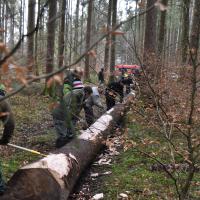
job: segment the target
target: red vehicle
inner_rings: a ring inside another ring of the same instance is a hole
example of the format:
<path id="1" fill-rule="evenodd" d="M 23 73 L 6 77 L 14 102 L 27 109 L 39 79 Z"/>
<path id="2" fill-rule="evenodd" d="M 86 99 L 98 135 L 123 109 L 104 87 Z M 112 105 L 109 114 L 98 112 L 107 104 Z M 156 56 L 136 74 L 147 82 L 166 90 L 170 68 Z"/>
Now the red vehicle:
<path id="1" fill-rule="evenodd" d="M 116 75 L 120 75 L 122 71 L 123 70 L 127 70 L 125 71 L 129 74 L 139 74 L 141 70 L 141 67 L 138 65 L 116 65 L 115 68 L 115 73 Z"/>

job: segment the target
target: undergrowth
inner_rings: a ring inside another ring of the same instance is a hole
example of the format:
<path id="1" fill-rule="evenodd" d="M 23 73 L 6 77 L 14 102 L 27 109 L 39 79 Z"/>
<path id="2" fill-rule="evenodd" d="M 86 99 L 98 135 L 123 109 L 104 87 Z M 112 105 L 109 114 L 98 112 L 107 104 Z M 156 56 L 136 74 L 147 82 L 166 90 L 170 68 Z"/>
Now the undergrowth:
<path id="1" fill-rule="evenodd" d="M 160 134 L 154 130 L 150 128 L 145 128 L 140 122 L 136 120 L 133 112 L 130 112 L 128 116 L 125 130 L 125 137 L 124 150 L 114 159 L 114 163 L 107 169 L 112 171 L 111 175 L 107 177 L 103 177 L 101 181 L 103 183 L 98 191 L 103 191 L 106 200 L 116 199 L 120 199 L 120 194 L 122 193 L 128 195 L 128 199 L 152 200 L 163 199 L 169 200 L 173 200 L 177 199 L 177 195 L 175 191 L 175 188 L 173 180 L 169 178 L 169 177 L 164 170 L 153 171 L 151 167 L 155 164 L 159 164 L 154 160 L 142 153 L 145 152 L 154 157 L 165 164 L 170 164 L 170 161 L 167 150 L 168 150 L 168 144 Z M 192 185 L 191 194 L 190 199 L 199 199 L 200 184 L 200 174 L 196 172 Z M 183 171 L 178 172 L 174 172 L 180 179 L 184 179 L 186 177 L 186 173 Z M 180 145 L 180 138 L 174 138 L 176 145 Z M 176 158 L 180 163 L 184 161 L 180 158 Z M 148 141 L 155 141 L 151 142 Z"/>

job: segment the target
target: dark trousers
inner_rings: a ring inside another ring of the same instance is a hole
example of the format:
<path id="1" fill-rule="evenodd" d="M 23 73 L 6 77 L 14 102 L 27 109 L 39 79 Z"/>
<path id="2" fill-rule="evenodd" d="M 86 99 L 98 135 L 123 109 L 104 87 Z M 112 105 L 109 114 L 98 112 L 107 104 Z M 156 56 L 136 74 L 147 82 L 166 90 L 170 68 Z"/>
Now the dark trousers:
<path id="1" fill-rule="evenodd" d="M 106 102 L 107 110 L 110 110 L 114 105 L 115 107 L 115 98 L 110 96 L 111 95 L 106 94 Z"/>
<path id="2" fill-rule="evenodd" d="M 94 115 L 92 106 L 84 106 L 85 118 L 88 125 L 89 127 L 92 123 L 93 125 L 94 119 Z"/>

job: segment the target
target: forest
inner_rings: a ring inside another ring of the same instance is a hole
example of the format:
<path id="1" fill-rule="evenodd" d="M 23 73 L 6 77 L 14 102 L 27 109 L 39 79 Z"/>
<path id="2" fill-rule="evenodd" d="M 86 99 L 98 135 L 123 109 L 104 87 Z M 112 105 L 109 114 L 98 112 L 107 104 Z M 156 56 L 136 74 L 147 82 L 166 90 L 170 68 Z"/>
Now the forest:
<path id="1" fill-rule="evenodd" d="M 199 90 L 200 84 L 200 54 L 199 50 L 200 22 L 200 0 L 17 0 L 0 0 L 0 119 L 1 123 L 0 146 L 0 200 L 96 200 L 100 199 L 111 200 L 123 199 L 134 200 L 138 199 L 145 200 L 153 199 L 172 200 L 195 200 L 200 199 L 200 98 Z"/>

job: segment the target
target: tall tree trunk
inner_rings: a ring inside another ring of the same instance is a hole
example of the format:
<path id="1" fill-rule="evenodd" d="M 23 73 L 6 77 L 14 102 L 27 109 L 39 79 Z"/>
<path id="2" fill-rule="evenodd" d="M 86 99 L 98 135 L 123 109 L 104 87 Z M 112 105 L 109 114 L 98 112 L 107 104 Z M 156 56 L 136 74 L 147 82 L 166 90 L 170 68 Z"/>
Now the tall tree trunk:
<path id="1" fill-rule="evenodd" d="M 5 18 L 4 23 L 4 28 L 5 32 L 4 37 L 4 43 L 7 44 L 7 40 L 8 26 L 8 18 L 6 17 L 5 16 L 8 15 L 8 10 L 6 4 L 4 7 L 4 18 Z"/>
<path id="2" fill-rule="evenodd" d="M 65 19 L 66 17 L 65 22 L 65 37 L 64 35 L 65 39 L 65 45 L 64 49 L 66 57 L 68 58 L 69 47 L 68 49 L 69 41 L 68 43 L 69 37 L 68 39 L 69 35 L 69 22 L 70 24 L 69 19 L 69 0 L 67 0 L 66 5 L 66 10 L 65 15 L 66 13 Z M 67 59 L 66 61 L 67 63 L 65 64 L 69 64 L 69 59 Z"/>
<path id="3" fill-rule="evenodd" d="M 46 72 L 47 74 L 53 71 L 54 61 L 54 50 L 55 32 L 55 24 L 57 8 L 57 1 L 53 0 L 49 0 L 49 12 L 47 29 L 47 47 L 46 64 Z"/>
<path id="4" fill-rule="evenodd" d="M 105 78 L 107 79 L 109 74 L 108 71 L 109 73 L 109 69 L 110 63 L 109 65 L 110 57 L 110 50 L 111 36 L 109 33 L 106 38 L 105 50 L 104 59 L 104 72 L 106 76 Z M 112 0 L 109 0 L 108 8 L 107 19 L 107 31 L 108 33 L 111 29 L 111 16 L 112 4 Z"/>
<path id="5" fill-rule="evenodd" d="M 146 24 L 145 19 L 145 15 L 141 15 L 143 16 L 140 16 L 140 20 L 141 26 L 140 25 L 141 29 L 141 45 L 140 54 L 143 59 L 144 46 L 145 34 L 145 26 Z"/>
<path id="6" fill-rule="evenodd" d="M 160 57 L 162 54 L 163 49 L 164 45 L 164 41 L 166 33 L 166 25 L 165 27 L 166 21 L 166 10 L 162 11 L 161 10 L 160 19 L 160 25 L 159 29 L 158 42 L 158 56 Z M 164 6 L 167 6 L 168 0 L 163 0 L 162 2 Z"/>
<path id="7" fill-rule="evenodd" d="M 38 53 L 39 55 L 38 50 L 38 37 L 39 33 L 38 30 L 35 34 L 35 60 L 34 58 L 35 62 L 35 72 L 36 76 L 39 76 L 39 72 L 38 57 Z M 38 14 L 40 12 L 40 8 L 41 0 L 38 0 Z M 41 21 L 41 19 L 39 22 L 40 25 Z"/>
<path id="8" fill-rule="evenodd" d="M 21 38 L 22 34 L 22 29 L 23 25 L 22 27 L 23 21 L 23 0 L 20 0 L 20 17 L 19 21 L 20 19 L 19 24 L 19 38 Z"/>
<path id="9" fill-rule="evenodd" d="M 160 17 L 159 25 L 158 42 L 158 48 L 157 52 L 158 62 L 156 73 L 157 71 L 157 79 L 160 79 L 162 75 L 161 76 L 162 72 L 162 69 L 163 65 L 162 67 L 163 61 L 162 63 L 163 57 L 163 53 L 164 43 L 166 35 L 166 10 L 162 11 L 161 10 Z M 168 2 L 168 0 L 163 0 L 162 3 L 165 6 L 167 6 Z"/>
<path id="10" fill-rule="evenodd" d="M 76 60 L 78 52 L 78 44 L 79 28 L 79 8 L 80 0 L 77 0 L 76 5 L 75 18 L 74 27 L 75 25 L 74 31 L 75 29 L 74 34 L 74 60 Z"/>
<path id="11" fill-rule="evenodd" d="M 24 12 L 26 8 L 25 7 L 25 1 L 27 0 L 23 0 L 23 9 L 22 22 L 22 34 L 24 34 L 25 30 L 25 12 Z M 22 40 L 22 55 L 24 55 L 24 43 Z"/>
<path id="12" fill-rule="evenodd" d="M 73 50 L 73 19 L 72 21 L 73 9 L 72 0 L 70 0 L 69 3 L 69 8 L 70 12 L 68 13 L 70 13 L 69 18 L 69 26 L 70 24 L 69 28 L 70 27 L 69 31 L 69 35 L 68 39 L 69 38 L 68 42 L 70 47 L 69 50 L 70 48 L 69 55 L 69 63 L 71 63 L 73 59 L 72 60 Z"/>
<path id="13" fill-rule="evenodd" d="M 80 37 L 80 46 L 79 53 L 82 54 L 83 50 L 83 45 L 85 48 L 85 45 L 83 43 L 83 33 L 82 35 L 83 31 L 84 26 L 83 28 L 84 22 L 84 0 L 81 1 L 82 5 L 81 18 L 81 27 L 80 34 L 81 32 Z"/>
<path id="14" fill-rule="evenodd" d="M 149 67 L 148 72 L 151 76 L 152 75 L 153 67 L 154 66 L 156 62 L 155 57 L 156 59 L 156 31 L 157 13 L 155 6 L 153 9 L 149 10 L 146 14 L 146 22 L 145 31 L 144 48 L 144 53 L 143 57 L 145 65 Z M 147 9 L 154 5 L 154 3 L 157 1 L 153 0 L 147 0 Z"/>
<path id="15" fill-rule="evenodd" d="M 86 36 L 86 51 L 88 50 L 90 46 L 91 36 L 91 32 L 92 18 L 93 4 L 93 0 L 89 0 L 88 9 L 87 27 Z M 90 65 L 90 57 L 89 53 L 88 53 L 85 58 L 85 64 L 84 75 L 85 79 L 90 79 L 89 71 Z"/>
<path id="16" fill-rule="evenodd" d="M 93 4 L 92 18 L 91 25 L 91 31 L 92 35 L 90 41 L 92 42 L 90 42 L 91 44 L 95 43 L 96 39 L 97 39 L 96 35 L 98 35 L 96 23 L 98 22 L 97 17 L 97 13 L 95 13 L 95 9 Z M 97 56 L 95 56 L 96 53 L 97 55 L 98 49 L 98 45 L 99 44 L 95 45 L 94 49 L 93 47 L 94 54 L 93 56 L 90 56 L 90 66 L 94 69 L 96 69 L 97 65 Z"/>
<path id="17" fill-rule="evenodd" d="M 190 43 L 190 47 L 192 55 L 192 59 L 196 61 L 198 52 L 199 44 L 200 24 L 199 26 L 200 22 L 200 2 L 199 0 L 195 0 L 195 3 L 193 13 L 192 26 L 191 30 Z"/>
<path id="18" fill-rule="evenodd" d="M 181 55 L 182 59 L 181 59 L 183 64 L 186 63 L 188 50 L 189 34 L 189 16 L 190 4 L 190 0 L 183 0 L 182 5 L 182 16 L 183 14 L 182 21 L 182 27 L 181 44 Z"/>
<path id="19" fill-rule="evenodd" d="M 34 35 L 32 35 L 28 37 L 27 46 L 27 63 L 29 66 L 29 71 L 32 72 L 33 72 L 34 60 Z M 35 26 L 35 7 L 36 1 L 34 0 L 29 0 L 28 5 L 28 24 L 27 31 L 28 33 L 32 31 L 33 31 L 33 30 Z"/>
<path id="20" fill-rule="evenodd" d="M 181 59 L 180 58 L 180 43 L 179 45 L 180 41 L 180 37 L 181 27 L 180 26 L 176 29 L 178 29 L 177 32 L 176 42 L 175 45 L 176 43 L 175 47 L 176 51 L 177 54 L 175 59 L 176 61 L 176 67 L 178 64 L 178 62 L 179 64 Z"/>
<path id="21" fill-rule="evenodd" d="M 3 29 L 3 4 L 1 0 L 0 2 L 0 29 L 1 27 L 2 31 L 0 31 L 0 42 L 3 42 L 3 34 L 4 36 Z"/>
<path id="22" fill-rule="evenodd" d="M 112 42 L 111 46 L 111 50 L 110 65 L 110 80 L 114 80 L 114 73 L 113 75 L 114 71 L 115 62 L 116 54 L 116 43 L 115 45 L 116 39 L 116 35 L 114 34 L 112 34 L 111 38 Z M 114 33 L 114 28 L 116 27 L 117 17 L 117 0 L 112 0 L 112 29 Z"/>
<path id="23" fill-rule="evenodd" d="M 65 33 L 65 16 L 66 4 L 66 0 L 62 0 L 61 11 L 62 14 L 60 24 L 59 39 L 58 44 L 59 42 L 58 51 L 58 67 L 62 67 L 63 65 L 63 61 L 64 57 L 63 52 L 64 54 L 64 49 L 65 43 L 64 39 Z"/>
<path id="24" fill-rule="evenodd" d="M 12 49 L 14 46 L 14 40 L 15 34 L 14 36 L 15 21 L 15 2 L 13 0 L 11 1 L 10 2 L 10 6 L 9 10 L 10 18 L 10 25 L 9 36 L 10 34 L 9 45 L 10 49 Z"/>

